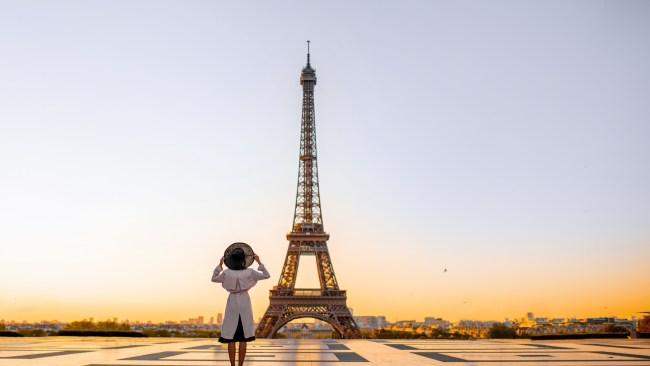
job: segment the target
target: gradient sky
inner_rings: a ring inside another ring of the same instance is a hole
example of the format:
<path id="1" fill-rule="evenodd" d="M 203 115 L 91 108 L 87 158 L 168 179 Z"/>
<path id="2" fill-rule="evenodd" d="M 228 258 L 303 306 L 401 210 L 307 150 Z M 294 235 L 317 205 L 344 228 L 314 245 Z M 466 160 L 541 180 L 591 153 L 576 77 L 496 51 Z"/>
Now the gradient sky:
<path id="1" fill-rule="evenodd" d="M 209 279 L 227 244 L 238 240 L 251 243 L 273 275 L 252 292 L 255 318 L 265 311 L 269 288 L 277 282 L 287 246 L 285 235 L 291 226 L 297 176 L 301 91 L 298 77 L 305 60 L 305 39 L 312 40 L 312 62 L 317 71 L 316 104 L 319 160 L 324 222 L 336 274 L 356 315 L 384 315 L 393 320 L 439 316 L 450 320 L 519 318 L 529 311 L 541 316 L 629 316 L 650 308 L 650 41 L 650 1 L 635 1 L 325 2 L 109 1 L 16 1 L 2 1 L 0 24 L 0 318 L 20 320 L 103 318 L 162 321 L 224 312 L 226 293 Z M 316 281 L 313 258 L 304 257 L 298 279 L 302 286 Z"/>

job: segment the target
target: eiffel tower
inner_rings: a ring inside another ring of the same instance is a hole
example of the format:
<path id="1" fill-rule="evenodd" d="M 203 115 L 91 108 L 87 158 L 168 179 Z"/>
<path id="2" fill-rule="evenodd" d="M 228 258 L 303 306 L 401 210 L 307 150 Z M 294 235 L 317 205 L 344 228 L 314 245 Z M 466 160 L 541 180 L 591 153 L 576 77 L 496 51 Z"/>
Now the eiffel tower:
<path id="1" fill-rule="evenodd" d="M 360 338 L 361 334 L 346 303 L 346 291 L 339 289 L 327 245 L 329 235 L 324 230 L 321 210 L 318 177 L 314 101 L 314 88 L 316 84 L 315 71 L 310 64 L 309 41 L 307 41 L 307 63 L 301 72 L 300 83 L 303 88 L 302 115 L 297 192 L 292 230 L 286 235 L 289 245 L 282 271 L 277 285 L 270 290 L 270 304 L 256 330 L 256 338 L 272 338 L 280 328 L 292 320 L 305 317 L 319 319 L 330 324 L 341 338 Z M 316 256 L 320 289 L 295 288 L 298 267 L 301 256 Z"/>

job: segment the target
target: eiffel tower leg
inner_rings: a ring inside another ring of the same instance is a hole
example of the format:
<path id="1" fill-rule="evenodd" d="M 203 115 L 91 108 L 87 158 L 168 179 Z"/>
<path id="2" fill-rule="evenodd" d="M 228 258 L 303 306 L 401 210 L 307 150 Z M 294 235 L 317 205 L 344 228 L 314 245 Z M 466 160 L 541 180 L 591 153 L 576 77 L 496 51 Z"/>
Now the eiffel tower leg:
<path id="1" fill-rule="evenodd" d="M 316 257 L 318 273 L 321 286 L 322 289 L 337 289 L 338 286 L 334 272 L 332 263 L 328 251 L 322 251 L 316 253 Z"/>
<path id="2" fill-rule="evenodd" d="M 343 338 L 350 339 L 361 338 L 361 333 L 357 325 L 352 316 L 339 317 L 338 322 L 340 323 L 343 330 Z"/>
<path id="3" fill-rule="evenodd" d="M 278 287 L 285 288 L 292 288 L 295 286 L 300 255 L 297 253 L 288 252 L 285 258 L 285 261 L 282 272 L 279 282 Z"/>
<path id="4" fill-rule="evenodd" d="M 259 324 L 256 330 L 256 338 L 272 338 L 274 334 L 274 328 L 278 323 L 285 307 L 271 304 L 266 311 Z"/>

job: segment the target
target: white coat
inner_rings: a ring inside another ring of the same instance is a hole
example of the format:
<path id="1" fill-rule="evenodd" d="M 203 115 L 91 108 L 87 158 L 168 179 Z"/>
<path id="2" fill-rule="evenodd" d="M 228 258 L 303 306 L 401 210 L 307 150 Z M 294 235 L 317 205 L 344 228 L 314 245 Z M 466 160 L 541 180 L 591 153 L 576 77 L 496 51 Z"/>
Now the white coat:
<path id="1" fill-rule="evenodd" d="M 251 302 L 248 290 L 254 286 L 258 280 L 270 278 L 270 275 L 263 264 L 259 264 L 257 271 L 251 268 L 240 270 L 223 269 L 219 264 L 214 270 L 212 278 L 212 282 L 222 283 L 223 288 L 229 292 L 223 322 L 221 328 L 221 337 L 228 339 L 233 339 L 238 323 L 239 315 L 241 318 L 245 339 L 255 335 L 254 321 Z"/>

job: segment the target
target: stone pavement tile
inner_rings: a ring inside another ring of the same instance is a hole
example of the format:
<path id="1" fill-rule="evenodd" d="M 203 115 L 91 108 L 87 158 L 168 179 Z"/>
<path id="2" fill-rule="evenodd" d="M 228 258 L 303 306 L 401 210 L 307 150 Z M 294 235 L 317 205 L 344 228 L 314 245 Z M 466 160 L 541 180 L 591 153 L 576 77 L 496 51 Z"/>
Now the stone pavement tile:
<path id="1" fill-rule="evenodd" d="M 249 344 L 245 365 L 252 366 L 294 365 L 298 366 L 373 365 L 378 366 L 477 365 L 486 364 L 575 366 L 580 365 L 650 365 L 650 340 L 608 340 L 554 341 L 498 340 L 461 341 L 441 340 L 322 340 L 260 339 Z M 223 366 L 229 366 L 227 347 L 212 339 L 155 338 L 42 337 L 42 338 L 0 339 L 0 366 Z"/>

